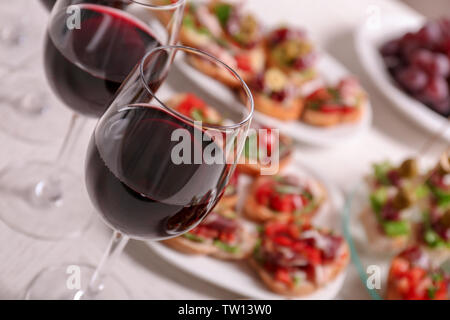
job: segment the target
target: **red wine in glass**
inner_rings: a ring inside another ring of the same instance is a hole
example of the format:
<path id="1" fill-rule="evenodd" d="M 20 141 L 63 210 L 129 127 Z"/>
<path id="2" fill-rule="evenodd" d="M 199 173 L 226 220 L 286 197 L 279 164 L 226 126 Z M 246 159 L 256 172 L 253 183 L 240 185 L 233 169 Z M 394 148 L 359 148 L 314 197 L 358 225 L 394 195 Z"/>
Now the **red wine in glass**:
<path id="1" fill-rule="evenodd" d="M 202 138 L 203 131 L 159 108 L 146 106 L 133 106 L 125 108 L 107 120 L 100 122 L 91 140 L 88 150 L 86 164 L 86 181 L 88 192 L 93 203 L 109 225 L 120 232 L 140 238 L 161 239 L 184 233 L 194 227 L 214 206 L 222 194 L 230 166 L 226 164 L 207 164 L 203 161 L 199 164 L 175 164 L 171 159 L 171 152 L 178 141 L 171 141 L 171 136 L 175 129 L 185 129 L 191 138 L 191 161 L 194 162 L 194 152 L 202 152 L 207 147 L 223 150 L 212 141 L 204 142 Z"/>
<path id="2" fill-rule="evenodd" d="M 60 15 L 49 27 L 45 48 L 45 68 L 48 80 L 53 90 L 65 104 L 77 112 L 87 116 L 99 117 L 105 110 L 122 82 L 145 53 L 160 44 L 147 26 L 124 11 L 109 7 L 95 4 L 81 4 L 80 9 L 80 23 L 79 28 L 68 29 L 66 21 L 68 15 Z M 65 26 L 61 32 L 61 25 Z"/>

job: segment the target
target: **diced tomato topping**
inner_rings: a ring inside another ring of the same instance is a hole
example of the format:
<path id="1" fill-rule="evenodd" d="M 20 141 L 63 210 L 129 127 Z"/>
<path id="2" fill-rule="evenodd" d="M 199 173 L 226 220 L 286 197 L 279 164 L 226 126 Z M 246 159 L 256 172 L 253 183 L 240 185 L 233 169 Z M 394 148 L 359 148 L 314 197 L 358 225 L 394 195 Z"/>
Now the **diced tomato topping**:
<path id="1" fill-rule="evenodd" d="M 272 193 L 272 185 L 271 183 L 268 183 L 261 185 L 258 189 L 255 195 L 257 202 L 262 205 L 268 205 L 270 200 L 270 197 Z"/>
<path id="2" fill-rule="evenodd" d="M 219 236 L 219 232 L 220 231 L 209 228 L 208 228 L 202 225 L 200 225 L 191 231 L 191 232 L 197 235 L 201 235 L 203 237 L 210 239 L 214 239 L 218 237 Z"/>
<path id="3" fill-rule="evenodd" d="M 274 194 L 271 198 L 270 204 L 271 208 L 279 212 L 291 213 L 295 210 L 294 195 L 290 194 Z"/>
<path id="4" fill-rule="evenodd" d="M 322 87 L 318 89 L 312 93 L 307 97 L 307 100 L 322 101 L 326 101 L 331 99 L 332 98 L 330 94 L 327 89 Z"/>
<path id="5" fill-rule="evenodd" d="M 252 68 L 251 59 L 249 55 L 241 54 L 237 55 L 236 54 L 235 58 L 237 65 L 238 68 L 244 71 L 251 72 L 252 70 Z"/>
<path id="6" fill-rule="evenodd" d="M 391 266 L 391 271 L 394 276 L 398 277 L 402 276 L 408 271 L 409 267 L 409 263 L 407 260 L 398 258 L 396 259 L 394 259 Z"/>
<path id="7" fill-rule="evenodd" d="M 304 250 L 304 252 L 309 262 L 313 265 L 317 265 L 322 263 L 322 259 L 320 250 L 316 248 L 312 247 L 306 247 Z"/>
<path id="8" fill-rule="evenodd" d="M 284 246 L 290 246 L 294 243 L 293 242 L 290 238 L 283 236 L 278 236 L 273 239 L 273 240 L 276 244 Z"/>
<path id="9" fill-rule="evenodd" d="M 286 225 L 281 223 L 267 223 L 265 227 L 265 232 L 266 236 L 271 237 L 275 236 L 278 232 L 282 232 L 286 230 Z"/>
<path id="10" fill-rule="evenodd" d="M 233 233 L 229 233 L 221 232 L 219 236 L 219 240 L 223 242 L 228 243 L 233 242 L 235 238 L 235 235 Z"/>
<path id="11" fill-rule="evenodd" d="M 440 281 L 440 282 L 438 285 L 438 289 L 435 294 L 435 300 L 446 300 L 450 297 L 448 296 L 447 283 L 444 281 Z"/>
<path id="12" fill-rule="evenodd" d="M 279 268 L 278 268 L 275 273 L 275 278 L 276 280 L 286 284 L 289 285 L 293 284 L 292 283 L 292 280 L 290 275 L 287 269 Z"/>
<path id="13" fill-rule="evenodd" d="M 426 273 L 427 272 L 423 269 L 418 267 L 414 267 L 410 269 L 407 275 L 407 276 L 412 283 L 418 283 L 421 279 L 425 277 Z"/>
<path id="14" fill-rule="evenodd" d="M 179 112 L 186 116 L 191 117 L 193 111 L 195 110 L 199 110 L 204 111 L 206 107 L 206 103 L 202 100 L 193 94 L 189 93 L 187 93 L 185 99 L 181 101 L 179 105 L 176 108 Z"/>

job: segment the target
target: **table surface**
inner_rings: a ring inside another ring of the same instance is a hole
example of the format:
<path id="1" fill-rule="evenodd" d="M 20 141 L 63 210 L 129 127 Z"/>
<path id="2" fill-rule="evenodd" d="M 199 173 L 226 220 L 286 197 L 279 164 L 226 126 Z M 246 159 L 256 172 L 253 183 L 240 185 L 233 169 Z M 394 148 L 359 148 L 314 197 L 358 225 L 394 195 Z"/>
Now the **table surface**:
<path id="1" fill-rule="evenodd" d="M 381 95 L 364 73 L 355 53 L 352 35 L 356 27 L 375 14 L 389 14 L 418 15 L 413 10 L 401 3 L 393 0 L 342 0 L 338 2 L 331 0 L 281 0 L 277 1 L 263 0 L 248 0 L 249 6 L 263 13 L 268 25 L 286 22 L 305 26 L 321 47 L 339 60 L 359 77 L 370 95 L 374 112 L 373 125 L 368 132 L 356 140 L 331 148 L 318 148 L 299 144 L 305 163 L 326 176 L 344 192 L 348 192 L 368 169 L 371 162 L 387 158 L 398 160 L 414 153 L 426 140 L 429 134 L 411 123 L 401 115 L 396 113 L 390 102 Z M 35 240 L 16 232 L 0 221 L 0 299 L 21 299 L 28 283 L 42 268 L 72 262 L 97 264 L 108 242 L 110 232 L 96 216 L 92 225 L 81 238 L 52 242 Z M 142 242 L 131 241 L 120 258 L 112 268 L 113 273 L 127 283 L 133 294 L 134 299 L 228 299 L 245 298 L 188 275 L 181 270 L 163 261 Z M 5 52 L 0 52 L 0 73 L 3 88 L 19 71 L 34 78 L 37 86 L 47 86 L 42 68 L 42 43 L 46 24 L 47 14 L 37 1 L 24 0 L 8 1 L 2 0 L 0 4 L 0 21 L 20 20 L 27 25 L 33 35 L 26 40 L 33 44 L 23 57 L 12 54 L 5 60 Z M 27 159 L 52 159 L 56 154 L 63 137 L 71 115 L 70 111 L 62 106 L 56 99 L 51 97 L 51 105 L 56 107 L 53 125 L 46 128 L 54 139 L 49 143 L 27 143 L 0 132 L 0 167 Z M 355 268 L 351 266 L 344 286 L 338 297 L 342 299 L 360 299 L 369 298 L 358 278 Z M 95 121 L 90 119 L 80 139 L 69 165 L 82 174 L 86 146 Z M 444 142 L 437 142 L 429 153 L 437 155 L 444 146 Z M 23 66 L 18 72 L 6 66 L 11 63 Z M 80 210 L 92 210 L 89 204 L 80 204 Z"/>

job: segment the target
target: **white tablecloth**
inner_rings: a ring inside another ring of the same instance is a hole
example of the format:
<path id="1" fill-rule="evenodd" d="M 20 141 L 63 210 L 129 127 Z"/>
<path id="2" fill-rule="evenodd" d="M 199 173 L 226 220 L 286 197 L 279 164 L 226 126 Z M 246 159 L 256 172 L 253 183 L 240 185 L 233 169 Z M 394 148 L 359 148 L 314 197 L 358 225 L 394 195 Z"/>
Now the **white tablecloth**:
<path id="1" fill-rule="evenodd" d="M 337 147 L 324 149 L 300 145 L 306 164 L 321 172 L 344 191 L 348 191 L 368 169 L 371 162 L 385 158 L 400 159 L 413 153 L 427 139 L 427 133 L 410 123 L 402 116 L 396 113 L 390 104 L 375 88 L 360 66 L 353 47 L 352 31 L 376 8 L 380 14 L 417 14 L 400 2 L 389 0 L 313 0 L 248 0 L 250 7 L 265 9 L 264 17 L 269 25 L 284 21 L 305 26 L 321 46 L 337 58 L 359 77 L 370 94 L 374 112 L 374 126 L 359 139 Z M 67 262 L 82 262 L 94 264 L 99 260 L 111 233 L 96 217 L 95 222 L 82 238 L 55 242 L 38 241 L 15 232 L 0 221 L 0 299 L 14 299 L 21 298 L 28 283 L 42 268 Z M 230 299 L 242 297 L 190 276 L 160 259 L 141 242 L 131 241 L 113 268 L 113 272 L 127 283 L 135 298 L 152 299 L 206 299 L 217 298 Z M 34 43 L 25 55 L 11 55 L 8 59 L 2 58 L 0 65 L 1 87 L 5 86 L 14 73 L 5 67 L 11 63 L 27 66 L 24 71 L 39 78 L 41 85 L 46 86 L 42 68 L 42 46 L 47 14 L 36 0 L 0 0 L 0 20 L 11 16 L 24 21 L 34 35 L 28 39 Z M 55 117 L 54 125 L 47 128 L 56 138 L 52 143 L 40 144 L 25 143 L 0 132 L 0 168 L 11 162 L 17 162 L 26 159 L 52 159 L 56 154 L 70 117 L 70 112 L 53 98 L 52 103 L 62 110 Z M 351 266 L 345 285 L 338 298 L 369 298 L 358 278 L 355 270 Z M 86 147 L 89 136 L 95 122 L 91 119 L 69 164 L 82 175 Z M 432 152 L 437 154 L 443 146 L 442 142 L 433 148 Z M 89 204 L 81 204 L 85 210 L 91 210 Z"/>

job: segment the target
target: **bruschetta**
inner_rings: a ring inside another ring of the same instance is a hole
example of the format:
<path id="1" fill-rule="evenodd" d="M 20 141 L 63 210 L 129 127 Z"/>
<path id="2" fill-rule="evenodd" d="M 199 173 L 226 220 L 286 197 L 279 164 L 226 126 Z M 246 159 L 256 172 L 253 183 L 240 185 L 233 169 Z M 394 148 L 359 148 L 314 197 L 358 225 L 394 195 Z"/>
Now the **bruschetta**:
<path id="1" fill-rule="evenodd" d="M 210 255 L 214 257 L 226 260 L 238 260 L 243 259 L 251 254 L 256 238 L 254 234 L 245 228 L 233 209 L 222 210 L 213 210 L 196 228 L 180 236 L 168 240 L 164 240 L 164 243 L 177 250 L 189 254 Z"/>
<path id="2" fill-rule="evenodd" d="M 395 257 L 391 264 L 388 277 L 386 298 L 389 300 L 447 300 L 450 298 L 449 294 L 450 282 L 450 275 L 441 268 L 433 263 L 425 250 L 417 246 L 413 246 L 406 249 Z"/>
<path id="3" fill-rule="evenodd" d="M 334 280 L 337 276 L 344 272 L 349 262 L 350 254 L 348 246 L 342 237 L 334 234 L 329 231 L 313 227 L 307 224 L 300 225 L 293 223 L 267 222 L 262 229 L 249 264 L 251 264 L 267 287 L 274 292 L 287 296 L 300 296 L 310 294 Z"/>
<path id="4" fill-rule="evenodd" d="M 303 121 L 313 126 L 328 127 L 337 125 L 343 123 L 355 123 L 360 120 L 367 104 L 367 95 L 360 85 L 358 81 L 353 78 L 345 78 L 340 81 L 336 87 L 323 87 L 318 89 L 306 97 L 304 111 L 302 117 Z"/>
<path id="5" fill-rule="evenodd" d="M 304 102 L 295 83 L 292 82 L 291 78 L 280 69 L 276 68 L 269 68 L 255 77 L 249 84 L 254 98 L 255 109 L 265 114 L 278 119 L 287 121 L 292 120 L 298 120 L 303 110 Z"/>
<path id="6" fill-rule="evenodd" d="M 252 184 L 244 206 L 244 215 L 251 220 L 258 222 L 264 222 L 269 220 L 286 221 L 294 220 L 300 222 L 308 222 L 319 210 L 325 201 L 327 196 L 325 188 L 317 181 L 311 178 L 302 178 L 292 175 L 287 175 L 281 176 L 278 175 L 274 176 L 262 176 L 257 178 Z"/>
<path id="7" fill-rule="evenodd" d="M 190 3 L 187 7 L 180 33 L 180 39 L 183 44 L 206 51 L 216 57 L 237 72 L 246 83 L 264 68 L 266 59 L 264 47 L 260 43 L 260 25 L 251 15 L 241 15 L 238 7 L 226 2 L 213 1 L 210 5 L 206 3 Z M 190 54 L 187 59 L 195 68 L 213 78 L 231 87 L 236 87 L 240 85 L 240 81 L 228 71 L 206 60 Z M 232 33 L 233 28 L 237 29 Z"/>
<path id="8" fill-rule="evenodd" d="M 317 58 L 317 53 L 312 42 L 308 37 L 305 31 L 297 28 L 283 26 L 275 29 L 267 34 L 266 38 L 267 58 L 269 67 L 273 67 L 278 68 L 289 74 L 295 82 L 297 86 L 301 86 L 313 80 L 317 77 L 317 72 L 315 67 Z"/>

